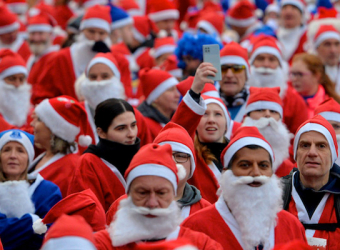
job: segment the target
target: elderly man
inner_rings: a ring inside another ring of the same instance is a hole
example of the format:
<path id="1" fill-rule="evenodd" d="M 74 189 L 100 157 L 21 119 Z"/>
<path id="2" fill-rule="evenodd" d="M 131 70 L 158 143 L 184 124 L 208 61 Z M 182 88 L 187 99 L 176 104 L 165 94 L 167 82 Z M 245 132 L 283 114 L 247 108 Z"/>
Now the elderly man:
<path id="1" fill-rule="evenodd" d="M 232 249 L 234 250 L 271 249 L 277 244 L 285 243 L 294 240 L 301 240 L 306 241 L 303 228 L 299 221 L 281 208 L 282 199 L 281 198 L 282 191 L 280 187 L 278 178 L 273 173 L 272 164 L 274 161 L 274 155 L 270 145 L 263 137 L 255 127 L 242 127 L 236 133 L 222 153 L 221 157 L 225 171 L 222 175 L 220 183 L 221 189 L 221 193 L 218 201 L 212 206 L 198 212 L 188 218 L 183 222 L 183 226 L 199 232 L 203 232 L 221 244 L 224 249 Z"/>
<path id="2" fill-rule="evenodd" d="M 156 144 L 148 144 L 142 148 L 134 157 L 125 173 L 126 184 L 126 191 L 128 198 L 121 201 L 119 209 L 114 220 L 111 224 L 109 229 L 100 231 L 95 234 L 96 246 L 98 250 L 105 249 L 131 249 L 139 242 L 144 241 L 157 241 L 175 239 L 180 237 L 188 239 L 200 249 L 223 249 L 219 244 L 203 234 L 183 227 L 179 227 L 181 220 L 181 212 L 175 200 L 179 180 L 183 179 L 185 174 L 184 166 L 175 164 L 172 153 L 173 154 L 171 146 L 167 144 L 161 146 Z"/>
<path id="3" fill-rule="evenodd" d="M 283 179 L 285 185 L 284 192 L 284 209 L 290 212 L 298 218 L 303 224 L 306 230 L 306 236 L 316 241 L 325 246 L 327 250 L 334 250 L 340 248 L 339 236 L 340 236 L 339 220 L 340 196 L 340 169 L 338 165 L 334 164 L 338 156 L 338 146 L 335 132 L 331 124 L 324 118 L 320 114 L 304 122 L 298 130 L 295 136 L 294 145 L 294 157 L 297 164 L 298 170 Z"/>
<path id="4" fill-rule="evenodd" d="M 72 46 L 61 50 L 52 57 L 50 59 L 42 70 L 41 75 L 37 84 L 37 94 L 31 97 L 34 104 L 38 103 L 44 99 L 54 97 L 61 95 L 68 95 L 74 98 L 76 98 L 74 83 L 77 78 L 84 72 L 90 60 L 95 56 L 97 52 L 109 52 L 110 40 L 109 35 L 111 31 L 111 19 L 108 6 L 103 6 L 95 5 L 87 10 L 80 24 L 80 28 L 81 32 L 76 43 L 72 44 Z"/>
<path id="5" fill-rule="evenodd" d="M 260 87 L 280 87 L 280 94 L 283 104 L 283 115 L 282 120 L 287 126 L 291 133 L 295 133 L 297 129 L 308 117 L 307 108 L 304 100 L 292 87 L 287 84 L 287 70 L 288 66 L 282 57 L 282 53 L 277 41 L 274 38 L 265 36 L 255 42 L 251 51 L 249 62 L 251 66 L 251 72 L 250 77 L 247 83 L 251 86 Z"/>

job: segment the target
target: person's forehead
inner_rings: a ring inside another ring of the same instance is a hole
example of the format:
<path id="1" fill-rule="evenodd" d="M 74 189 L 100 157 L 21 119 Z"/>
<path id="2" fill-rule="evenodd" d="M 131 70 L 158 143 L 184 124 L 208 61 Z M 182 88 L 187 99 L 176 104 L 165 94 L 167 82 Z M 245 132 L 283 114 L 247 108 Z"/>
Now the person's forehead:
<path id="1" fill-rule="evenodd" d="M 279 59 L 276 57 L 276 55 L 269 53 L 259 53 L 255 58 L 255 60 L 261 57 L 274 58 L 277 60 Z"/>
<path id="2" fill-rule="evenodd" d="M 324 142 L 328 143 L 328 141 L 325 136 L 321 133 L 316 131 L 309 131 L 304 133 L 300 136 L 299 143 L 300 141 L 313 142 L 311 141 L 318 142 Z"/>
<path id="3" fill-rule="evenodd" d="M 131 184 L 131 188 L 138 189 L 154 190 L 158 190 L 166 188 L 169 189 L 173 189 L 173 187 L 170 181 L 162 177 L 153 175 L 146 175 L 144 176 L 140 176 L 134 179 Z"/>
<path id="4" fill-rule="evenodd" d="M 238 150 L 235 154 L 236 158 L 240 161 L 244 160 L 247 161 L 247 160 L 252 161 L 256 160 L 257 161 L 270 161 L 270 157 L 269 152 L 265 149 L 261 147 L 259 147 L 255 149 L 251 149 L 246 146 L 244 146 L 244 147 Z"/>
<path id="5" fill-rule="evenodd" d="M 327 43 L 340 43 L 339 39 L 333 38 L 327 38 L 329 39 L 324 39 L 326 40 L 322 41 L 320 45 L 323 45 Z"/>

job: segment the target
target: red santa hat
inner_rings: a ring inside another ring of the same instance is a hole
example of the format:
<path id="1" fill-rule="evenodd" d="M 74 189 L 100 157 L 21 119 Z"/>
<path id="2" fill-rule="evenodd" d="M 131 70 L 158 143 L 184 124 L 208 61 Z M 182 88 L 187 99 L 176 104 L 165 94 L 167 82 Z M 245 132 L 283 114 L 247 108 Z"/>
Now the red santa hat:
<path id="1" fill-rule="evenodd" d="M 220 52 L 220 59 L 221 65 L 231 64 L 244 65 L 246 68 L 246 73 L 248 79 L 250 75 L 250 68 L 248 60 L 248 54 L 247 50 L 237 43 L 236 42 L 232 42 L 224 46 Z"/>
<path id="2" fill-rule="evenodd" d="M 26 64 L 22 57 L 18 54 L 14 52 L 9 49 L 1 49 L 0 52 L 0 79 L 3 79 L 9 76 L 22 73 L 23 74 L 27 77 L 28 73 L 26 68 Z"/>
<path id="3" fill-rule="evenodd" d="M 151 26 L 149 20 L 146 16 L 133 16 L 134 24 L 133 31 L 133 35 L 135 39 L 141 43 L 143 43 L 149 37 L 151 30 Z"/>
<path id="4" fill-rule="evenodd" d="M 332 8 L 327 8 L 322 6 L 317 8 L 317 13 L 313 16 L 313 20 L 318 20 L 326 18 L 337 18 L 339 15 L 336 9 Z M 332 3 L 332 0 L 331 1 Z"/>
<path id="5" fill-rule="evenodd" d="M 176 44 L 174 38 L 172 37 L 159 37 L 155 39 L 154 46 L 150 52 L 151 52 L 151 55 L 155 58 L 157 58 L 164 54 L 169 53 L 173 54 L 176 48 Z"/>
<path id="6" fill-rule="evenodd" d="M 52 225 L 48 233 L 45 238 L 41 250 L 56 250 L 54 249 L 62 250 L 72 250 L 76 249 L 89 250 L 96 250 L 94 237 L 93 236 L 93 232 L 90 226 L 88 225 L 83 217 L 77 215 L 71 216 L 64 214 Z"/>
<path id="7" fill-rule="evenodd" d="M 42 120 L 45 124 L 51 131 L 53 134 L 70 143 L 76 141 L 76 138 L 80 131 L 86 131 L 85 127 L 87 124 L 87 115 L 86 111 L 82 105 L 78 101 L 71 97 L 67 96 L 61 96 L 53 98 L 44 100 L 36 106 L 35 111 L 40 120 Z M 88 146 L 92 141 L 91 137 L 88 135 L 78 135 L 78 144 L 81 146 Z"/>
<path id="8" fill-rule="evenodd" d="M 28 5 L 26 1 L 24 0 L 7 0 L 5 1 L 7 6 L 10 11 L 16 14 L 24 14 L 26 13 L 28 9 Z"/>
<path id="9" fill-rule="evenodd" d="M 147 243 L 137 244 L 134 250 L 198 250 L 198 248 L 192 245 L 190 241 L 186 239 L 182 238 L 177 238 L 179 239 L 168 241 L 163 241 L 159 243 L 155 243 L 153 244 Z"/>
<path id="10" fill-rule="evenodd" d="M 268 88 L 270 87 L 264 87 L 260 88 L 256 87 L 250 87 L 250 94 L 247 103 L 246 110 L 245 108 L 246 114 L 247 114 L 253 111 L 259 110 L 266 109 L 272 110 L 278 112 L 280 115 L 282 119 L 283 116 L 283 110 L 282 105 L 283 107 L 282 101 L 279 95 L 280 91 L 280 87 Z"/>
<path id="11" fill-rule="evenodd" d="M 209 34 L 211 35 L 215 34 L 219 36 L 221 36 L 224 26 L 224 16 L 222 13 L 214 12 L 208 12 L 204 14 L 203 14 L 198 22 L 196 26 L 196 30 L 200 28 L 204 30 Z"/>
<path id="12" fill-rule="evenodd" d="M 318 132 L 322 134 L 327 140 L 331 151 L 332 161 L 333 164 L 338 157 L 338 146 L 335 132 L 332 126 L 325 118 L 320 115 L 317 115 L 310 119 L 309 119 L 302 124 L 298 129 L 295 135 L 293 147 L 294 151 L 294 159 L 296 160 L 297 147 L 301 136 L 304 133 L 312 131 Z"/>
<path id="13" fill-rule="evenodd" d="M 72 194 L 63 199 L 54 205 L 45 216 L 44 219 L 35 221 L 33 224 L 33 231 L 37 234 L 44 234 L 47 230 L 46 224 L 50 224 L 55 222 L 62 214 L 73 215 L 79 215 L 83 217 L 86 221 L 92 228 L 94 232 L 105 229 L 106 221 L 106 217 L 105 212 L 100 202 L 96 196 L 91 189 L 86 189 L 84 191 Z"/>
<path id="14" fill-rule="evenodd" d="M 178 80 L 175 78 L 170 74 L 169 73 L 159 69 L 150 69 L 146 68 L 141 70 L 139 75 L 140 79 L 140 83 L 145 97 L 146 103 L 150 105 L 150 104 L 166 91 L 168 89 L 178 84 Z"/>
<path id="15" fill-rule="evenodd" d="M 134 16 L 143 15 L 142 11 L 139 6 L 137 2 L 134 0 L 119 0 L 117 4 L 117 6 L 118 6 L 125 10 L 130 16 Z"/>
<path id="16" fill-rule="evenodd" d="M 328 39 L 335 39 L 339 41 L 340 41 L 340 34 L 338 30 L 332 25 L 321 25 L 315 35 L 314 40 L 314 47 L 315 49 L 324 41 Z"/>
<path id="17" fill-rule="evenodd" d="M 16 15 L 8 10 L 7 6 L 3 3 L 0 3 L 0 35 L 12 32 L 18 30 L 20 27 L 19 21 L 17 19 Z"/>
<path id="18" fill-rule="evenodd" d="M 108 6 L 95 5 L 95 6 L 90 7 L 86 12 L 80 24 L 80 30 L 83 30 L 87 28 L 99 28 L 104 30 L 109 33 L 111 32 L 111 21 L 110 10 Z"/>
<path id="19" fill-rule="evenodd" d="M 148 15 L 151 20 L 155 22 L 171 19 L 175 19 L 175 20 L 179 19 L 179 11 L 177 10 L 172 2 L 168 0 L 164 0 L 160 1 L 159 0 L 155 0 L 149 5 L 151 5 L 149 14 Z"/>
<path id="20" fill-rule="evenodd" d="M 176 86 L 181 95 L 184 96 L 190 89 L 192 85 L 194 79 L 195 78 L 191 76 L 186 79 L 178 83 Z M 218 98 L 220 97 L 218 92 L 216 88 L 213 84 L 207 83 L 201 92 L 201 94 L 206 96 Z"/>
<path id="21" fill-rule="evenodd" d="M 168 144 L 163 145 L 159 145 L 155 143 L 151 143 L 142 147 L 133 158 L 129 166 L 125 172 L 124 176 L 126 180 L 126 193 L 128 193 L 130 185 L 135 178 L 142 176 L 158 176 L 168 180 L 173 186 L 175 194 L 177 193 L 177 187 L 179 180 L 184 179 L 186 174 L 183 166 L 175 163 L 172 154 L 172 147 Z"/>
<path id="22" fill-rule="evenodd" d="M 53 19 L 48 15 L 42 12 L 39 13 L 39 14 L 32 16 L 28 18 L 27 29 L 28 32 L 52 32 L 53 30 L 53 28 L 56 24 L 54 19 Z"/>
<path id="23" fill-rule="evenodd" d="M 292 240 L 294 241 L 290 241 L 287 243 L 279 244 L 275 245 L 275 247 L 271 250 L 290 250 L 294 249 L 295 250 L 312 250 L 316 249 L 306 243 L 300 240 Z M 321 247 L 320 249 L 322 249 Z"/>
<path id="24" fill-rule="evenodd" d="M 275 3 L 271 3 L 273 4 L 270 4 L 266 7 L 265 12 L 266 14 L 269 13 L 273 12 L 277 14 L 280 14 L 280 7 Z"/>
<path id="25" fill-rule="evenodd" d="M 225 169 L 227 169 L 231 160 L 236 153 L 241 149 L 246 146 L 251 145 L 256 145 L 261 147 L 265 149 L 269 154 L 272 162 L 274 162 L 274 153 L 272 148 L 265 138 L 262 135 L 259 131 L 257 127 L 252 127 L 254 126 L 249 127 L 245 126 L 239 128 L 231 139 L 227 147 L 222 151 L 221 156 L 221 161 L 224 168 Z"/>
<path id="26" fill-rule="evenodd" d="M 287 5 L 291 5 L 297 8 L 302 12 L 300 13 L 304 13 L 305 7 L 306 9 L 306 5 L 304 1 L 305 0 L 282 0 L 281 3 L 281 8 L 282 8 Z"/>
<path id="27" fill-rule="evenodd" d="M 277 58 L 282 68 L 283 62 L 282 53 L 278 43 L 274 38 L 270 38 L 266 36 L 260 40 L 256 40 L 252 47 L 249 63 L 252 65 L 255 59 L 259 54 L 266 53 L 273 55 Z"/>
<path id="28" fill-rule="evenodd" d="M 340 122 L 340 104 L 333 99 L 334 98 L 329 98 L 320 104 L 315 110 L 315 115 L 319 114 L 327 120 L 336 121 L 336 122 Z"/>
<path id="29" fill-rule="evenodd" d="M 88 76 L 90 70 L 92 66 L 93 66 L 96 64 L 101 63 L 109 67 L 112 71 L 115 76 L 120 80 L 121 77 L 120 72 L 118 68 L 118 64 L 112 53 L 98 53 L 89 63 L 86 69 L 86 76 Z"/>
<path id="30" fill-rule="evenodd" d="M 256 7 L 250 1 L 246 0 L 242 0 L 240 1 L 239 1 L 233 6 L 228 10 L 226 18 L 227 23 L 230 25 L 238 27 L 247 27 L 253 25 L 257 20 L 255 13 Z"/>
<path id="31" fill-rule="evenodd" d="M 170 122 L 162 129 L 154 140 L 154 143 L 161 145 L 167 144 L 171 145 L 173 151 L 189 154 L 190 156 L 191 165 L 191 169 L 189 177 L 190 178 L 192 177 L 195 170 L 196 164 L 195 165 L 196 159 L 196 157 L 195 150 L 192 138 L 190 136 L 186 130 L 181 126 L 175 123 L 171 122 Z"/>
<path id="32" fill-rule="evenodd" d="M 169 73 L 174 77 L 178 78 L 182 78 L 183 74 L 183 70 L 176 65 L 178 65 L 178 61 L 176 56 L 175 55 L 171 55 L 162 63 L 164 64 L 160 65 L 160 69 L 161 69 L 168 72 Z"/>

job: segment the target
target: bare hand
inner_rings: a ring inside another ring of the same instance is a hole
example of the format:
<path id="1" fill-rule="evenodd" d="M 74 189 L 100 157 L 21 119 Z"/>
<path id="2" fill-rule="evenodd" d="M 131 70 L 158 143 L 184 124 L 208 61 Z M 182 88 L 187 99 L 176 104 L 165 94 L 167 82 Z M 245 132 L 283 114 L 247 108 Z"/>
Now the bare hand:
<path id="1" fill-rule="evenodd" d="M 195 77 L 191 87 L 192 91 L 193 91 L 198 94 L 202 91 L 206 83 L 209 83 L 214 84 L 214 80 L 207 78 L 207 76 L 216 76 L 214 75 L 218 72 L 217 71 L 212 64 L 207 62 L 204 62 L 200 64 L 196 71 Z"/>

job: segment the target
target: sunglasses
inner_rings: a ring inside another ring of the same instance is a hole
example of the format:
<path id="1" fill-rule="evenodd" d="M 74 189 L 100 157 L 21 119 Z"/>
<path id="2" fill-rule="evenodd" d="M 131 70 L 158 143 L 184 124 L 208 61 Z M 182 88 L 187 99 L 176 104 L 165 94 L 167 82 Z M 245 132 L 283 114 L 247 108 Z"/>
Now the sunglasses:
<path id="1" fill-rule="evenodd" d="M 235 74 L 243 72 L 246 68 L 246 66 L 244 65 L 223 65 L 222 64 L 221 69 L 222 74 L 226 74 L 229 69 L 231 69 L 232 73 L 236 73 Z"/>

